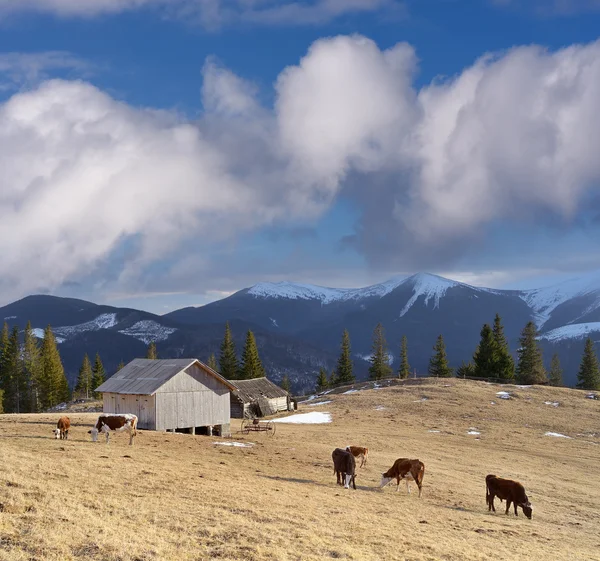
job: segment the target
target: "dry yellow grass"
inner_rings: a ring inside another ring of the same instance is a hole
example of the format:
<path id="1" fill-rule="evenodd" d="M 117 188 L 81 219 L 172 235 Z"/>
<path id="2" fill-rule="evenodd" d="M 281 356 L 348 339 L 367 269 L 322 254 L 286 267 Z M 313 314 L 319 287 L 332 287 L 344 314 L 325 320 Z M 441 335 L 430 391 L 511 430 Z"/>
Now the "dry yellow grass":
<path id="1" fill-rule="evenodd" d="M 142 431 L 131 448 L 126 434 L 114 435 L 110 444 L 92 443 L 87 432 L 97 414 L 70 414 L 74 424 L 69 441 L 53 441 L 51 431 L 59 415 L 0 415 L 0 560 L 198 560 L 202 559 L 275 560 L 357 559 L 456 560 L 497 559 L 549 560 L 600 559 L 600 489 L 598 471 L 600 456 L 600 404 L 573 390 L 545 388 L 505 388 L 477 382 L 433 380 L 333 397 L 333 403 L 315 407 L 301 406 L 302 411 L 329 411 L 334 422 L 327 425 L 278 425 L 274 438 L 262 434 L 234 435 L 235 440 L 256 443 L 252 448 L 217 447 L 218 438 Z M 487 513 L 484 477 L 488 472 L 522 481 L 534 507 L 533 519 L 504 515 L 504 504 L 497 501 L 497 514 Z M 398 457 L 420 458 L 426 464 L 423 498 L 406 494 L 406 485 L 377 490 L 380 474 Z M 350 443 L 370 447 L 368 466 L 358 471 L 356 492 L 335 485 L 331 459 L 332 448 Z M 502 402 L 495 395 L 501 388 L 516 392 L 516 398 Z M 572 439 L 546 437 L 546 430 L 569 435 Z M 560 401 L 560 407 L 546 406 L 543 401 Z M 466 434 L 474 426 L 482 436 Z M 232 431 L 239 429 L 239 420 L 232 421 Z"/>

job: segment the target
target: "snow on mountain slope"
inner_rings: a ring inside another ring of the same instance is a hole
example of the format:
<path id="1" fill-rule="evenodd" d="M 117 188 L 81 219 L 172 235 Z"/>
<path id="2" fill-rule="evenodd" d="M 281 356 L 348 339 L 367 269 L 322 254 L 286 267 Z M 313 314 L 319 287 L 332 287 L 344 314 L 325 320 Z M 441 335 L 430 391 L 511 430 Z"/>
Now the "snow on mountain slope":
<path id="1" fill-rule="evenodd" d="M 70 326 L 57 327 L 53 329 L 54 334 L 66 338 L 68 338 L 82 332 L 90 331 L 94 331 L 102 329 L 107 329 L 113 327 L 117 324 L 117 313 L 104 313 L 92 320 L 81 324 Z"/>
<path id="2" fill-rule="evenodd" d="M 33 327 L 32 332 L 35 337 L 39 339 L 43 339 L 44 337 L 44 329 L 38 328 L 34 328 Z M 55 339 L 58 344 L 62 343 L 66 340 L 64 338 L 55 336 Z"/>
<path id="3" fill-rule="evenodd" d="M 135 338 L 147 344 L 162 341 L 168 339 L 169 336 L 176 331 L 176 329 L 164 326 L 152 320 L 143 320 L 137 322 L 129 328 L 118 331 L 121 333 Z"/>
<path id="4" fill-rule="evenodd" d="M 544 339 L 554 343 L 564 340 L 571 339 L 582 339 L 592 335 L 592 333 L 600 332 L 600 322 L 590 322 L 592 323 L 572 324 L 566 325 L 549 331 L 546 333 L 538 337 L 538 339 Z"/>
<path id="5" fill-rule="evenodd" d="M 270 282 L 261 282 L 254 285 L 248 290 L 248 294 L 258 297 L 271 298 L 276 298 L 312 300 L 319 300 L 323 303 L 327 303 L 343 299 L 346 294 L 353 289 L 336 289 L 307 284 L 295 283 L 284 281 L 276 283 Z"/>
<path id="6" fill-rule="evenodd" d="M 594 272 L 594 273 L 566 281 L 559 284 L 537 289 L 522 291 L 520 297 L 532 308 L 538 328 L 541 328 L 548 320 L 553 311 L 560 305 L 573 298 L 596 293 L 597 296 L 595 302 L 584 311 L 584 315 L 600 307 L 600 272 Z"/>

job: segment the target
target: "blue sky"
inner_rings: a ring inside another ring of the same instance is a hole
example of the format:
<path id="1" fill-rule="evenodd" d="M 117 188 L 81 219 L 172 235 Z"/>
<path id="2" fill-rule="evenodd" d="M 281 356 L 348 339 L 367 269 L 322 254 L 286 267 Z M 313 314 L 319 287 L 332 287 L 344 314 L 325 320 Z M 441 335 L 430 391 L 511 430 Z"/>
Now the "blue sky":
<path id="1" fill-rule="evenodd" d="M 303 2 L 260 0 L 88 0 L 29 0 L 18 5 L 0 0 L 0 210 L 3 292 L 6 301 L 40 291 L 163 312 L 187 305 L 199 305 L 263 280 L 294 280 L 334 286 L 359 286 L 425 270 L 481 285 L 517 288 L 535 286 L 600 268 L 597 254 L 600 168 L 596 157 L 600 133 L 600 9 L 595 1 L 569 3 L 529 0 L 418 0 L 318 0 Z"/>

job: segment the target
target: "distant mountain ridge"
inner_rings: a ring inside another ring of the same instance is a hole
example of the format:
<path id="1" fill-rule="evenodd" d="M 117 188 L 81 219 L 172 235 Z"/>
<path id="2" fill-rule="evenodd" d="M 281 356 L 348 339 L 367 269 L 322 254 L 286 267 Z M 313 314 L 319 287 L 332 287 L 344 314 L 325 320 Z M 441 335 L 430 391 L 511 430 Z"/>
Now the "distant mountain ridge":
<path id="1" fill-rule="evenodd" d="M 277 381 L 287 372 L 298 390 L 310 389 L 321 365 L 329 370 L 334 367 L 342 332 L 349 329 L 357 376 L 366 377 L 373 327 L 380 322 L 384 325 L 392 363 L 397 363 L 401 336 L 408 336 L 410 364 L 421 373 L 425 373 L 435 339 L 440 333 L 444 336 L 451 366 L 470 359 L 479 340 L 479 332 L 483 323 L 491 323 L 496 312 L 501 314 L 512 351 L 517 348 L 519 334 L 525 324 L 533 318 L 540 330 L 540 340 L 548 364 L 552 352 L 559 351 L 567 383 L 574 384 L 585 336 L 600 337 L 600 273 L 595 273 L 548 287 L 525 290 L 501 290 L 475 286 L 427 273 L 419 273 L 408 277 L 395 277 L 385 282 L 362 288 L 344 289 L 289 282 L 260 282 L 221 300 L 196 308 L 184 308 L 161 316 L 138 310 L 99 305 L 82 300 L 41 295 L 27 297 L 0 308 L 0 318 L 23 329 L 29 319 L 40 338 L 46 325 L 52 325 L 69 377 L 73 382 L 85 351 L 91 356 L 99 352 L 109 373 L 121 362 L 144 355 L 149 341 L 156 341 L 161 357 L 193 356 L 205 361 L 211 353 L 218 354 L 225 321 L 230 321 L 240 354 L 246 329 L 252 329 L 269 374 Z"/>

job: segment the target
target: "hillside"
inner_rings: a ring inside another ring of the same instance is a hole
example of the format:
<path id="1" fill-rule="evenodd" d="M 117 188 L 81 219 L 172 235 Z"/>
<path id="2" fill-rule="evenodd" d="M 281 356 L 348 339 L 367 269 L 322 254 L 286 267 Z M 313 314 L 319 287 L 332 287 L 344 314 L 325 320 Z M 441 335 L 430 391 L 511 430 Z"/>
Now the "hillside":
<path id="1" fill-rule="evenodd" d="M 234 434 L 234 441 L 191 435 L 142 432 L 132 448 L 126 435 L 116 435 L 109 445 L 90 442 L 87 431 L 96 417 L 92 414 L 71 414 L 75 424 L 69 441 L 53 441 L 51 431 L 59 415 L 0 415 L 0 558 L 7 561 L 68 560 L 127 561 L 214 559 L 264 561 L 343 559 L 366 560 L 488 560 L 506 559 L 599 560 L 600 489 L 593 483 L 600 456 L 600 402 L 586 398 L 586 392 L 557 388 L 505 386 L 457 380 L 409 380 L 393 387 L 327 395 L 300 405 L 300 413 L 321 411 L 331 414 L 332 423 L 307 425 L 278 423 L 275 436 Z M 486 512 L 484 478 L 488 472 L 522 481 L 533 505 L 533 520 L 503 514 L 504 503 L 496 502 L 496 514 Z M 406 494 L 406 487 L 377 489 L 380 475 L 398 457 L 419 457 L 426 466 L 422 499 Z M 370 447 L 368 466 L 358 470 L 357 491 L 338 488 L 332 471 L 331 450 L 350 443 Z M 249 447 L 221 446 L 220 442 L 239 442 Z M 509 392 L 510 399 L 502 399 L 497 392 Z M 571 437 L 545 436 L 549 432 Z"/>

